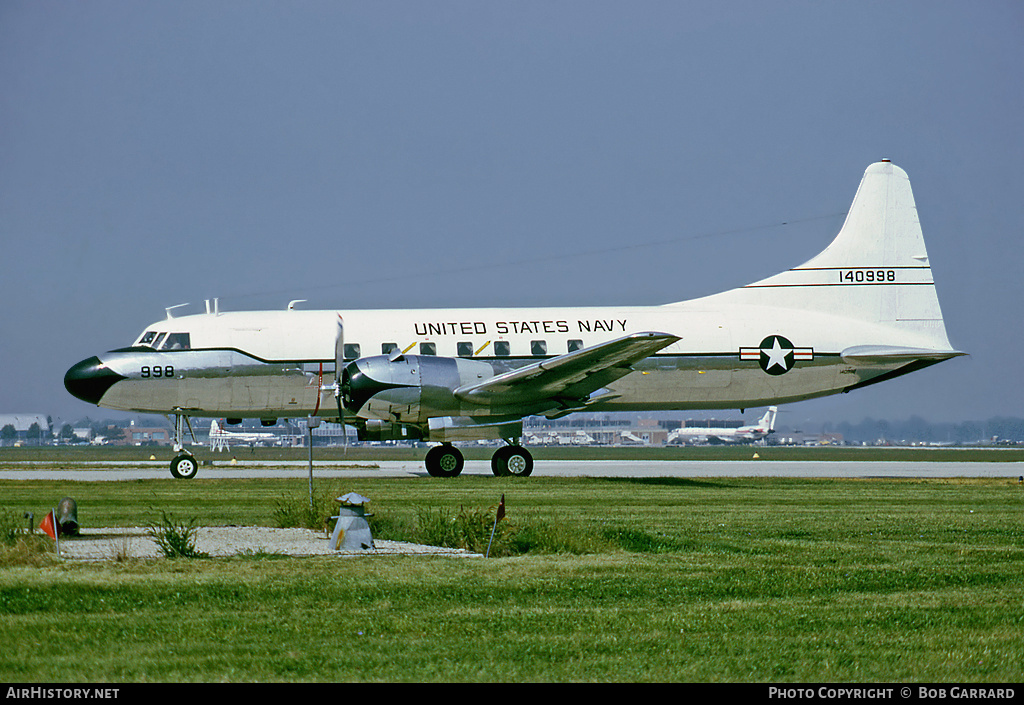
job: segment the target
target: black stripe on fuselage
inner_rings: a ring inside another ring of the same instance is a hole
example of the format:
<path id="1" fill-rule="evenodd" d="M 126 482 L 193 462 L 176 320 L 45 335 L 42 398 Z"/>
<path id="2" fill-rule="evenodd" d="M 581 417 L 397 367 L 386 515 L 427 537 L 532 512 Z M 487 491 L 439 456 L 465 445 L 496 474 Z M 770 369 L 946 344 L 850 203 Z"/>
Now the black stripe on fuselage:
<path id="1" fill-rule="evenodd" d="M 143 353 L 166 354 L 184 354 L 192 352 L 234 352 L 261 363 L 278 365 L 287 364 L 335 364 L 334 358 L 284 359 L 279 360 L 263 358 L 241 349 L 232 347 L 193 348 L 181 350 L 155 350 L 142 345 L 111 350 L 107 353 Z M 659 353 L 648 356 L 644 359 L 701 358 L 736 358 L 739 354 L 739 350 L 728 352 Z M 517 356 L 471 356 L 460 358 L 487 362 L 537 362 L 554 359 L 561 355 L 531 356 L 527 355 Z M 814 351 L 814 358 L 829 357 L 839 357 L 841 353 L 826 353 Z M 343 363 L 348 364 L 356 359 L 346 359 Z M 440 355 L 426 357 L 450 357 Z M 362 357 L 377 357 L 377 355 Z"/>

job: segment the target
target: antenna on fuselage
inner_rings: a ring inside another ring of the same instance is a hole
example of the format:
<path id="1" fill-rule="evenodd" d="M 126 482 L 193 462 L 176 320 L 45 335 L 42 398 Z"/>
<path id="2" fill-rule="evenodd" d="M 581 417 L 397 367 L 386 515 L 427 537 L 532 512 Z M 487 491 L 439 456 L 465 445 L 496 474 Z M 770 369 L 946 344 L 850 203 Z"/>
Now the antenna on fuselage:
<path id="1" fill-rule="evenodd" d="M 297 299 L 299 300 L 294 300 L 290 301 L 287 307 L 287 310 L 294 310 L 295 305 L 297 304 L 306 302 L 308 300 L 302 299 Z"/>
<path id="2" fill-rule="evenodd" d="M 167 318 L 169 320 L 174 318 L 172 311 L 175 309 L 190 305 L 188 303 L 180 304 L 168 307 L 165 307 Z"/>

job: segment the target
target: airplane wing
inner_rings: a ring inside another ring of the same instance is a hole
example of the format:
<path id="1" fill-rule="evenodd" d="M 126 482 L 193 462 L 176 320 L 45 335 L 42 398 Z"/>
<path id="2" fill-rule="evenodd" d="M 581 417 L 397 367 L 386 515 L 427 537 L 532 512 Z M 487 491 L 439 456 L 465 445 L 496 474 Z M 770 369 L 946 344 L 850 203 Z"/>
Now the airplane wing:
<path id="1" fill-rule="evenodd" d="M 647 332 L 634 334 L 601 344 L 542 361 L 492 378 L 460 387 L 453 392 L 456 397 L 466 402 L 483 405 L 500 406 L 545 400 L 578 402 L 599 389 L 631 372 L 631 365 L 680 340 L 678 336 L 664 333 Z"/>

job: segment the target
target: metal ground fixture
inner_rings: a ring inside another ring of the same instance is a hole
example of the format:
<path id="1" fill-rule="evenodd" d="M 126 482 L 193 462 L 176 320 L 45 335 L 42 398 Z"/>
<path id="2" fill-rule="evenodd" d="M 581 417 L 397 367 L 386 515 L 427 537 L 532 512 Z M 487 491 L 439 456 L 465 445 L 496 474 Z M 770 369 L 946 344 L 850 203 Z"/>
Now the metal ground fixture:
<path id="1" fill-rule="evenodd" d="M 353 492 L 335 499 L 340 503 L 339 514 L 330 518 L 337 520 L 330 540 L 331 550 L 372 550 L 374 545 L 367 517 L 372 516 L 365 511 L 369 499 Z"/>
<path id="2" fill-rule="evenodd" d="M 80 528 L 77 512 L 77 503 L 73 498 L 65 497 L 60 500 L 57 509 L 56 521 L 63 535 L 78 536 Z"/>

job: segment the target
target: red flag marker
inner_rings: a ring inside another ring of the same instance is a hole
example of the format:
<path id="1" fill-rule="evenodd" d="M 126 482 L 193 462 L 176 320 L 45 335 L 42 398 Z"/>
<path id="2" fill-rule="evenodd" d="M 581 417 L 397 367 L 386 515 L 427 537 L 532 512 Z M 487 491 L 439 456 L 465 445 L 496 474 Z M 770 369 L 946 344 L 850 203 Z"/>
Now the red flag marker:
<path id="1" fill-rule="evenodd" d="M 38 527 L 55 540 L 57 539 L 58 528 L 56 523 L 54 510 L 51 510 Z"/>

